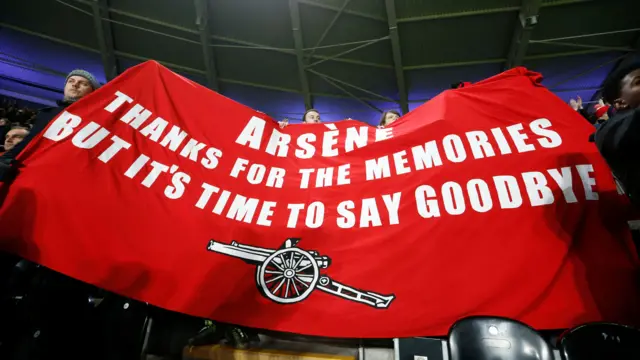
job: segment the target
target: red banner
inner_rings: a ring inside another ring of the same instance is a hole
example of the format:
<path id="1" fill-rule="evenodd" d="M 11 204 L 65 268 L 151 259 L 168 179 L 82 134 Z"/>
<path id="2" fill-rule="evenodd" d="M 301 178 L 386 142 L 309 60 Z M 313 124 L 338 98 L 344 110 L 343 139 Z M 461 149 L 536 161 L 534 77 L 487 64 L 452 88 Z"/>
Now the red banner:
<path id="1" fill-rule="evenodd" d="M 624 220 L 628 201 L 617 193 L 612 175 L 588 138 L 593 128 L 539 83 L 539 75 L 519 68 L 463 88 L 445 92 L 382 130 L 357 121 L 280 127 L 267 116 L 206 89 L 150 61 L 132 69 L 61 113 L 20 155 L 21 172 L 11 185 L 2 187 L 4 201 L 0 212 L 1 246 L 75 278 L 171 310 L 252 327 L 332 337 L 398 337 L 445 334 L 449 326 L 460 317 L 479 313 L 515 318 L 539 328 L 565 328 L 585 321 L 604 320 L 626 322 L 638 320 L 637 262 Z"/>

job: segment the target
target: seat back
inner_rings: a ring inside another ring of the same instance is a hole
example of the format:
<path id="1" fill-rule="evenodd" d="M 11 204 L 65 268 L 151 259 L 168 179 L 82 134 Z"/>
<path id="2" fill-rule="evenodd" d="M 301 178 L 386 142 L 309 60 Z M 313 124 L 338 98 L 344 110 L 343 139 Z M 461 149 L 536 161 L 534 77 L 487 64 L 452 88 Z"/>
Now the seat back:
<path id="1" fill-rule="evenodd" d="M 450 328 L 448 341 L 451 360 L 550 360 L 554 359 L 552 350 L 542 337 L 532 328 L 520 322 L 506 318 L 477 316 L 461 319 Z"/>
<path id="2" fill-rule="evenodd" d="M 640 330 L 630 327 L 622 325 L 609 323 L 592 323 L 579 326 L 569 330 L 562 335 L 558 341 L 558 347 L 562 357 L 566 360 L 582 360 L 586 359 L 591 360 L 615 360 L 640 359 Z"/>

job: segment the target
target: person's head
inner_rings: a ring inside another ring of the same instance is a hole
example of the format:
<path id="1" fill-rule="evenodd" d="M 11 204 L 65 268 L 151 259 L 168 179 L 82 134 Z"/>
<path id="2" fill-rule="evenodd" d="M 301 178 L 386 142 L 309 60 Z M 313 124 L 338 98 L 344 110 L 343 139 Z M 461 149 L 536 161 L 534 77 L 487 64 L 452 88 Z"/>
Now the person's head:
<path id="1" fill-rule="evenodd" d="M 77 69 L 79 70 L 74 70 L 67 75 L 64 90 L 64 100 L 71 102 L 76 101 L 92 92 L 100 87 L 100 85 L 96 78 L 90 73 L 84 70 Z"/>
<path id="2" fill-rule="evenodd" d="M 308 124 L 316 123 L 320 123 L 321 121 L 320 114 L 317 110 L 313 109 L 308 109 L 304 114 L 303 119 L 303 123 Z"/>
<path id="3" fill-rule="evenodd" d="M 389 125 L 395 121 L 401 116 L 399 112 L 395 110 L 388 110 L 382 113 L 379 125 L 381 126 L 385 126 Z"/>
<path id="4" fill-rule="evenodd" d="M 14 127 L 5 135 L 4 146 L 5 151 L 9 151 L 16 145 L 22 141 L 29 133 L 28 129 L 21 127 Z"/>
<path id="5" fill-rule="evenodd" d="M 608 76 L 603 88 L 603 97 L 606 103 L 613 104 L 617 110 L 633 109 L 640 108 L 640 61 L 636 61 L 616 70 Z"/>

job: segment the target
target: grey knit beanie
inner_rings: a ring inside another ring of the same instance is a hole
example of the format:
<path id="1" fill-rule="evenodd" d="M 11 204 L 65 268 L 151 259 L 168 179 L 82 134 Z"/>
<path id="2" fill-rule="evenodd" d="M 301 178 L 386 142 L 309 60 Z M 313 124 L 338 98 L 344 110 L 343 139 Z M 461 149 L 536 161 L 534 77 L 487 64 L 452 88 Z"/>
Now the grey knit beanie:
<path id="1" fill-rule="evenodd" d="M 100 86 L 100 84 L 96 78 L 89 72 L 81 69 L 77 69 L 72 71 L 67 75 L 65 82 L 66 83 L 71 76 L 79 76 L 83 77 L 89 81 L 93 89 L 93 90 L 97 90 Z"/>

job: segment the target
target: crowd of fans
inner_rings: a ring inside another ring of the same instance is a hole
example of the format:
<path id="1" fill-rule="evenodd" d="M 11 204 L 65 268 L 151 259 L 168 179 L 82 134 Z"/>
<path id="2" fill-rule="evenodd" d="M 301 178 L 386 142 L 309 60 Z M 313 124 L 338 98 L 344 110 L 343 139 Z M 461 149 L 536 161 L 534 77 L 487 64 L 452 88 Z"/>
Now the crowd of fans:
<path id="1" fill-rule="evenodd" d="M 2 139 L 2 143 L 0 145 L 0 156 L 14 147 L 28 135 L 37 114 L 37 111 L 26 107 L 19 106 L 15 100 L 7 99 L 2 99 L 0 105 L 0 139 Z"/>
<path id="2" fill-rule="evenodd" d="M 21 307 L 5 307 L 7 303 L 0 303 L 0 359 L 15 359 L 17 354 L 28 355 L 20 358 L 39 359 L 55 354 L 63 354 L 69 359 L 69 349 L 76 349 L 84 340 L 93 345 L 85 332 L 88 317 L 101 324 L 100 341 L 112 341 L 110 352 L 95 354 L 91 358 L 117 359 L 130 358 L 122 353 L 139 347 L 139 329 L 145 321 L 134 322 L 131 315 L 125 315 L 126 309 L 144 312 L 143 320 L 153 311 L 151 306 L 99 290 L 27 261 L 0 253 L 0 280 L 9 278 L 9 283 L 0 283 L 0 301 L 16 294 L 14 285 L 19 277 L 28 278 L 18 297 L 28 299 L 21 302 Z M 640 117 L 640 63 L 636 63 L 613 72 L 605 83 L 601 100 L 587 112 L 581 98 L 572 99 L 568 104 L 598 129 L 592 139 L 633 202 L 640 190 L 640 164 L 637 160 Z M 15 164 L 15 156 L 65 108 L 98 88 L 100 84 L 91 73 L 81 70 L 74 70 L 67 76 L 64 88 L 64 98 L 58 102 L 58 106 L 34 111 L 4 99 L 0 105 L 0 134 L 4 140 L 0 152 L 0 181 L 8 181 Z M 182 333 L 186 336 L 180 344 L 218 341 L 223 337 L 236 346 L 242 346 L 251 339 L 250 331 L 233 326 L 225 326 L 179 314 L 168 315 L 156 309 L 155 319 L 165 319 L 174 335 L 179 327 L 190 323 Z M 383 127 L 394 123 L 401 115 L 395 109 L 382 113 L 378 126 Z M 87 308 L 95 306 L 96 302 L 87 301 L 98 296 L 106 301 L 100 306 L 107 314 L 98 320 Z M 318 110 L 308 109 L 303 116 L 303 123 L 321 123 L 321 115 Z M 288 120 L 279 121 L 280 127 L 288 126 Z M 8 313 L 2 314 L 8 308 L 12 309 Z"/>

